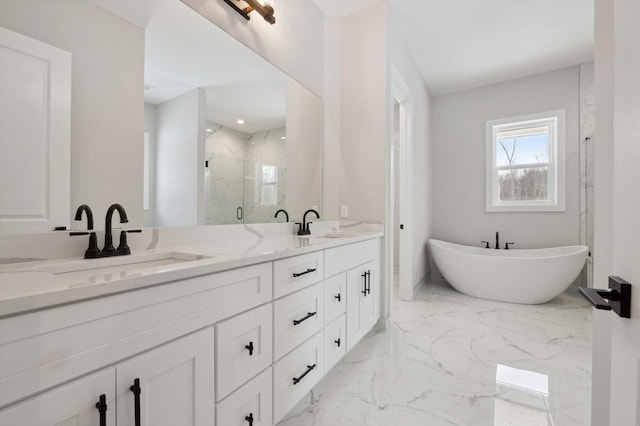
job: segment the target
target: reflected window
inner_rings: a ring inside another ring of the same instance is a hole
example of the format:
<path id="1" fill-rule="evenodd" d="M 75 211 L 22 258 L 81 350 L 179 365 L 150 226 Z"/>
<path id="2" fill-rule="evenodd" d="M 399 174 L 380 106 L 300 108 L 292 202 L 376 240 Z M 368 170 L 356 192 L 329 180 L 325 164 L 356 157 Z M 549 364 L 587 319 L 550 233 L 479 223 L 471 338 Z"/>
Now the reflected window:
<path id="1" fill-rule="evenodd" d="M 258 167 L 260 167 L 258 175 L 260 178 L 258 182 L 259 188 L 257 192 L 260 196 L 258 203 L 265 206 L 270 206 L 277 205 L 278 193 L 278 173 L 276 165 L 258 164 Z"/>
<path id="2" fill-rule="evenodd" d="M 150 166 L 151 162 L 150 153 L 150 132 L 144 132 L 143 164 L 143 210 L 146 211 L 150 210 Z"/>

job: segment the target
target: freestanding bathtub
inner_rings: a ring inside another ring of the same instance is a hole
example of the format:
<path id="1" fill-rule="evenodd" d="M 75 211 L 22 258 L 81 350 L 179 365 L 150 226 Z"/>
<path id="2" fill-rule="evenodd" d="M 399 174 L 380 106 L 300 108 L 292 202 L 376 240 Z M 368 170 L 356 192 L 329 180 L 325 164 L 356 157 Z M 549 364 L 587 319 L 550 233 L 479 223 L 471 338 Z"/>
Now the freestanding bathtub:
<path id="1" fill-rule="evenodd" d="M 459 292 L 473 297 L 525 304 L 539 304 L 547 302 L 560 294 L 570 286 L 584 266 L 588 250 L 587 246 L 570 246 L 540 249 L 520 249 L 498 250 L 467 246 L 431 239 L 429 243 L 435 264 L 448 282 Z"/>

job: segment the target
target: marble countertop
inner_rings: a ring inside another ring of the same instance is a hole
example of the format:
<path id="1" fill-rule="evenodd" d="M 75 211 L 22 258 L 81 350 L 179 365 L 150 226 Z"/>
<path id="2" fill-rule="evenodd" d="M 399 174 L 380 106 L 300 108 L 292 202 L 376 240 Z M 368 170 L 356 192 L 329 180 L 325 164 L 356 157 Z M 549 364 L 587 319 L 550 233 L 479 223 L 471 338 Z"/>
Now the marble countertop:
<path id="1" fill-rule="evenodd" d="M 382 232 L 365 229 L 345 232 L 323 233 L 306 237 L 299 237 L 295 235 L 273 235 L 262 238 L 219 241 L 135 251 L 129 256 L 85 260 L 81 258 L 72 258 L 18 263 L 0 266 L 0 318 L 92 298 L 100 297 L 217 272 L 270 261 L 375 238 L 383 236 Z"/>

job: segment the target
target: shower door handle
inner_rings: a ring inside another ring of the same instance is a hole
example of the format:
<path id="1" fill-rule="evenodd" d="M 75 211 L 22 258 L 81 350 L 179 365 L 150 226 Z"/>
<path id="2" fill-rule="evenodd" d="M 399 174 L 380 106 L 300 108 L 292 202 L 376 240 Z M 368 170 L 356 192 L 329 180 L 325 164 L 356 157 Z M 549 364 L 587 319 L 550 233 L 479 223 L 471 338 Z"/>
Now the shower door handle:
<path id="1" fill-rule="evenodd" d="M 237 210 L 237 220 L 242 220 L 243 218 L 243 209 L 242 207 L 238 207 Z"/>
<path id="2" fill-rule="evenodd" d="M 612 310 L 618 314 L 621 318 L 630 318 L 631 308 L 631 284 L 619 277 L 615 276 L 609 276 L 609 289 L 588 288 L 578 287 L 579 293 L 593 305 L 596 309 L 607 310 Z"/>

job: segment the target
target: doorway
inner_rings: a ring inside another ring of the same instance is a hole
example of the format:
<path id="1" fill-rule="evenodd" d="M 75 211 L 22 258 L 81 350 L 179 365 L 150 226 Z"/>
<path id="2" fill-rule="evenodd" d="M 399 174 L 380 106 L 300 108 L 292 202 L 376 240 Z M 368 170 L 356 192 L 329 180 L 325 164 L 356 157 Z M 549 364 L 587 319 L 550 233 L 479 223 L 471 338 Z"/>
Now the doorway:
<path id="1" fill-rule="evenodd" d="M 386 257 L 385 261 L 387 282 L 395 284 L 389 291 L 397 291 L 398 297 L 402 300 L 413 300 L 413 264 L 412 241 L 411 237 L 413 220 L 412 191 L 412 105 L 410 93 L 408 87 L 393 64 L 391 64 L 391 79 L 390 134 L 388 140 L 388 157 L 387 208 L 385 224 Z"/>

